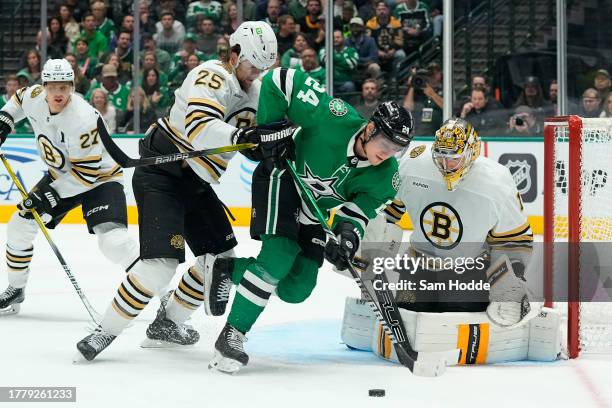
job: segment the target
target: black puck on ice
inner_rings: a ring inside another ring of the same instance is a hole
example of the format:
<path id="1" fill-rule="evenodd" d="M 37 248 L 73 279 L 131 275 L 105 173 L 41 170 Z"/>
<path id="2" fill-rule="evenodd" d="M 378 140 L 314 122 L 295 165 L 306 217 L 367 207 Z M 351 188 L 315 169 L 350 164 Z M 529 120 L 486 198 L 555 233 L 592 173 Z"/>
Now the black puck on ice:
<path id="1" fill-rule="evenodd" d="M 383 389 L 370 389 L 369 392 L 369 396 L 372 397 L 384 397 L 385 395 L 385 390 Z"/>

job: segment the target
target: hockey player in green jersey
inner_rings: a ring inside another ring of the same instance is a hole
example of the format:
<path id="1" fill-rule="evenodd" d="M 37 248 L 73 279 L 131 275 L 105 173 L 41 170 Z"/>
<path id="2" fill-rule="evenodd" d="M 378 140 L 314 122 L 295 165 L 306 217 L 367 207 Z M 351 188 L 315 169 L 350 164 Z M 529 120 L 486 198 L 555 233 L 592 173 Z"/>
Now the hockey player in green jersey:
<path id="1" fill-rule="evenodd" d="M 263 160 L 252 174 L 252 201 L 251 236 L 262 241 L 262 248 L 257 258 L 215 258 L 209 255 L 205 261 L 205 301 L 207 313 L 221 316 L 225 311 L 232 283 L 236 285 L 236 295 L 226 324 L 215 343 L 215 354 L 210 366 L 224 372 L 235 372 L 248 363 L 248 357 L 243 348 L 245 336 L 260 315 L 272 293 L 287 303 L 301 303 L 308 297 L 316 284 L 317 274 L 325 258 L 338 268 L 344 268 L 356 251 L 367 224 L 396 195 L 399 184 L 397 161 L 393 156 L 408 147 L 413 125 L 411 114 L 393 102 L 381 103 L 369 121 L 363 118 L 349 105 L 339 99 L 332 99 L 314 79 L 299 71 L 278 67 L 268 72 L 262 81 L 257 123 L 270 123 L 286 119 L 301 127 L 294 135 L 295 149 L 293 157 L 297 171 L 314 196 L 319 207 L 326 212 L 336 207 L 332 228 L 339 242 L 325 244 L 326 237 L 323 229 L 301 198 L 290 171 L 282 167 L 282 161 Z M 237 131 L 236 143 L 249 138 Z"/>

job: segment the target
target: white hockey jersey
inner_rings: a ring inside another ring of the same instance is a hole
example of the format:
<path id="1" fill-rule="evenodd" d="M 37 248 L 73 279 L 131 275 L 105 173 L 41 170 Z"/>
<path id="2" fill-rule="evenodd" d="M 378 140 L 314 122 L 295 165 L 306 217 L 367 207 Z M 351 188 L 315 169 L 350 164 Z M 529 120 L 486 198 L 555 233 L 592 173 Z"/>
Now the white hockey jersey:
<path id="1" fill-rule="evenodd" d="M 48 167 L 48 172 L 53 181 L 51 185 L 61 197 L 71 197 L 92 189 L 101 184 L 112 180 L 123 183 L 123 173 L 121 168 L 110 156 L 104 147 L 98 135 L 97 124 L 99 113 L 79 95 L 73 93 L 67 106 L 59 114 L 51 114 L 46 100 L 46 92 L 41 84 L 20 89 L 16 93 L 2 109 L 13 117 L 15 123 L 25 118 L 29 120 L 35 135 L 39 155 Z"/>
<path id="2" fill-rule="evenodd" d="M 256 122 L 256 113 L 261 83 L 259 79 L 253 82 L 246 94 L 229 66 L 218 60 L 209 60 L 193 69 L 187 76 L 180 88 L 175 91 L 175 103 L 171 109 L 169 118 L 162 118 L 157 121 L 180 151 L 185 152 L 231 145 L 231 136 L 236 127 L 254 126 Z M 236 152 L 217 155 L 202 157 L 186 161 L 200 178 L 210 183 L 218 183 L 218 179 L 226 170 L 228 162 Z"/>
<path id="3" fill-rule="evenodd" d="M 448 191 L 442 176 L 432 160 L 430 148 L 422 145 L 414 148 L 400 160 L 400 169 L 401 185 L 396 198 L 402 202 L 396 201 L 386 209 L 387 216 L 393 217 L 397 220 L 401 217 L 403 204 L 411 219 L 414 229 L 410 237 L 411 246 L 421 252 L 434 257 L 477 257 L 486 245 L 503 246 L 529 245 L 534 239 L 514 180 L 506 167 L 490 159 L 481 156 L 477 158 L 470 170 L 454 191 Z"/>

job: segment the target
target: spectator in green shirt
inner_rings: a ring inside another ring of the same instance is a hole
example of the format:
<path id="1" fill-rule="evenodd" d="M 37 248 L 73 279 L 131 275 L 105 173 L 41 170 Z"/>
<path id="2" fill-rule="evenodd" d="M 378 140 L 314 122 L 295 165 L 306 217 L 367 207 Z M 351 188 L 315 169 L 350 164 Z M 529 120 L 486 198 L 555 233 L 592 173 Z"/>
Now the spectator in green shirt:
<path id="1" fill-rule="evenodd" d="M 90 57 L 98 59 L 101 55 L 107 51 L 108 45 L 108 40 L 101 32 L 97 31 L 95 17 L 90 13 L 86 13 L 83 18 L 82 23 L 82 29 L 80 37 L 86 39 L 88 43 L 88 54 Z"/>
<path id="2" fill-rule="evenodd" d="M 17 76 L 11 75 L 6 78 L 5 85 L 5 89 L 6 93 L 0 96 L 0 109 L 10 100 L 19 88 L 19 82 Z M 26 118 L 14 124 L 15 128 L 14 133 L 18 134 L 31 133 L 33 132 L 30 123 Z"/>
<path id="3" fill-rule="evenodd" d="M 107 8 L 105 3 L 101 0 L 95 0 L 91 4 L 91 11 L 95 19 L 97 26 L 97 30 L 105 36 L 108 42 L 115 35 L 116 29 L 115 23 L 111 19 L 107 18 Z"/>
<path id="4" fill-rule="evenodd" d="M 26 57 L 26 65 L 22 70 L 18 71 L 16 75 L 19 81 L 21 87 L 30 86 L 36 84 L 40 84 L 41 69 L 40 56 L 37 50 L 32 49 L 27 52 Z"/>
<path id="5" fill-rule="evenodd" d="M 157 47 L 156 41 L 154 39 L 152 35 L 142 35 L 143 47 L 143 51 L 141 51 L 141 58 L 143 58 L 145 52 L 149 51 L 154 53 L 160 70 L 166 73 L 170 72 L 171 58 L 169 53 Z"/>
<path id="6" fill-rule="evenodd" d="M 94 77 L 95 70 L 98 61 L 97 58 L 90 57 L 88 50 L 88 41 L 84 38 L 77 38 L 74 48 L 77 64 L 82 73 L 87 77 L 91 79 Z"/>
<path id="7" fill-rule="evenodd" d="M 357 52 L 354 48 L 345 46 L 342 30 L 338 29 L 333 31 L 333 44 L 334 48 L 333 53 L 334 72 L 333 76 L 334 90 L 341 93 L 355 92 L 356 88 L 352 80 L 353 76 L 357 68 L 358 56 Z M 325 56 L 326 58 L 325 48 L 322 48 L 319 53 L 319 57 L 322 62 L 325 63 Z"/>
<path id="8" fill-rule="evenodd" d="M 297 69 L 304 72 L 317 81 L 320 85 L 325 86 L 325 70 L 320 65 L 317 56 L 316 51 L 310 47 L 306 47 L 301 53 L 301 67 L 298 67 Z"/>
<path id="9" fill-rule="evenodd" d="M 301 33 L 296 33 L 294 42 L 292 47 L 282 55 L 281 60 L 281 66 L 287 68 L 299 68 L 301 61 L 300 54 L 307 46 L 308 48 L 308 43 L 305 34 Z"/>
<path id="10" fill-rule="evenodd" d="M 214 0 L 210 1 L 195 0 L 190 3 L 187 10 L 186 15 L 186 21 L 188 28 L 195 28 L 197 20 L 199 16 L 203 16 L 209 18 L 215 22 L 215 23 L 219 23 L 221 20 L 223 10 L 222 6 L 219 2 Z"/>
<path id="11" fill-rule="evenodd" d="M 129 92 L 129 88 L 118 81 L 117 75 L 117 70 L 115 66 L 111 64 L 105 64 L 102 69 L 102 78 L 101 83 L 96 82 L 90 89 L 85 97 L 86 100 L 91 100 L 91 95 L 94 90 L 99 88 L 106 92 L 112 104 L 118 111 L 123 112 L 126 110 Z"/>
<path id="12" fill-rule="evenodd" d="M 142 88 L 152 108 L 155 110 L 156 116 L 164 116 L 168 107 L 170 106 L 171 100 L 171 94 L 165 84 L 160 82 L 160 72 L 153 68 L 143 70 L 142 84 Z"/>
<path id="13" fill-rule="evenodd" d="M 185 37 L 183 44 L 183 48 L 173 55 L 171 65 L 171 71 L 175 68 L 177 64 L 181 63 L 185 63 L 188 56 L 195 53 L 202 62 L 205 58 L 205 54 L 196 48 L 196 43 L 197 39 L 196 35 L 192 33 L 188 33 Z"/>
<path id="14" fill-rule="evenodd" d="M 141 74 L 140 76 L 141 78 L 143 72 L 148 69 L 156 69 L 159 74 L 159 79 L 161 84 L 167 84 L 168 80 L 168 74 L 162 70 L 159 65 L 154 51 L 145 51 L 143 57 Z"/>

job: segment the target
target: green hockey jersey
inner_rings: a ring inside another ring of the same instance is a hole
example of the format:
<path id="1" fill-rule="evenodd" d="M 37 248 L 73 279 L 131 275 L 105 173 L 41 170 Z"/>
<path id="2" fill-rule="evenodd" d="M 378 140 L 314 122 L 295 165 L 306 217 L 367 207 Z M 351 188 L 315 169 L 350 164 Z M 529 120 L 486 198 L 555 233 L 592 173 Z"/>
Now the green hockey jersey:
<path id="1" fill-rule="evenodd" d="M 356 138 L 367 124 L 367 120 L 361 117 L 353 107 L 340 99 L 332 99 L 324 90 L 323 86 L 303 72 L 284 68 L 277 68 L 270 71 L 264 76 L 260 92 L 257 122 L 261 124 L 278 121 L 287 118 L 293 123 L 303 128 L 295 137 L 296 151 L 296 169 L 312 192 L 322 211 L 338 207 L 334 219 L 334 225 L 343 220 L 351 222 L 358 228 L 362 236 L 369 219 L 374 218 L 396 194 L 399 187 L 398 165 L 395 158 L 389 158 L 377 166 L 373 166 L 366 160 L 361 160 L 356 156 L 353 148 Z M 306 217 L 316 223 L 312 214 L 304 213 Z"/>

